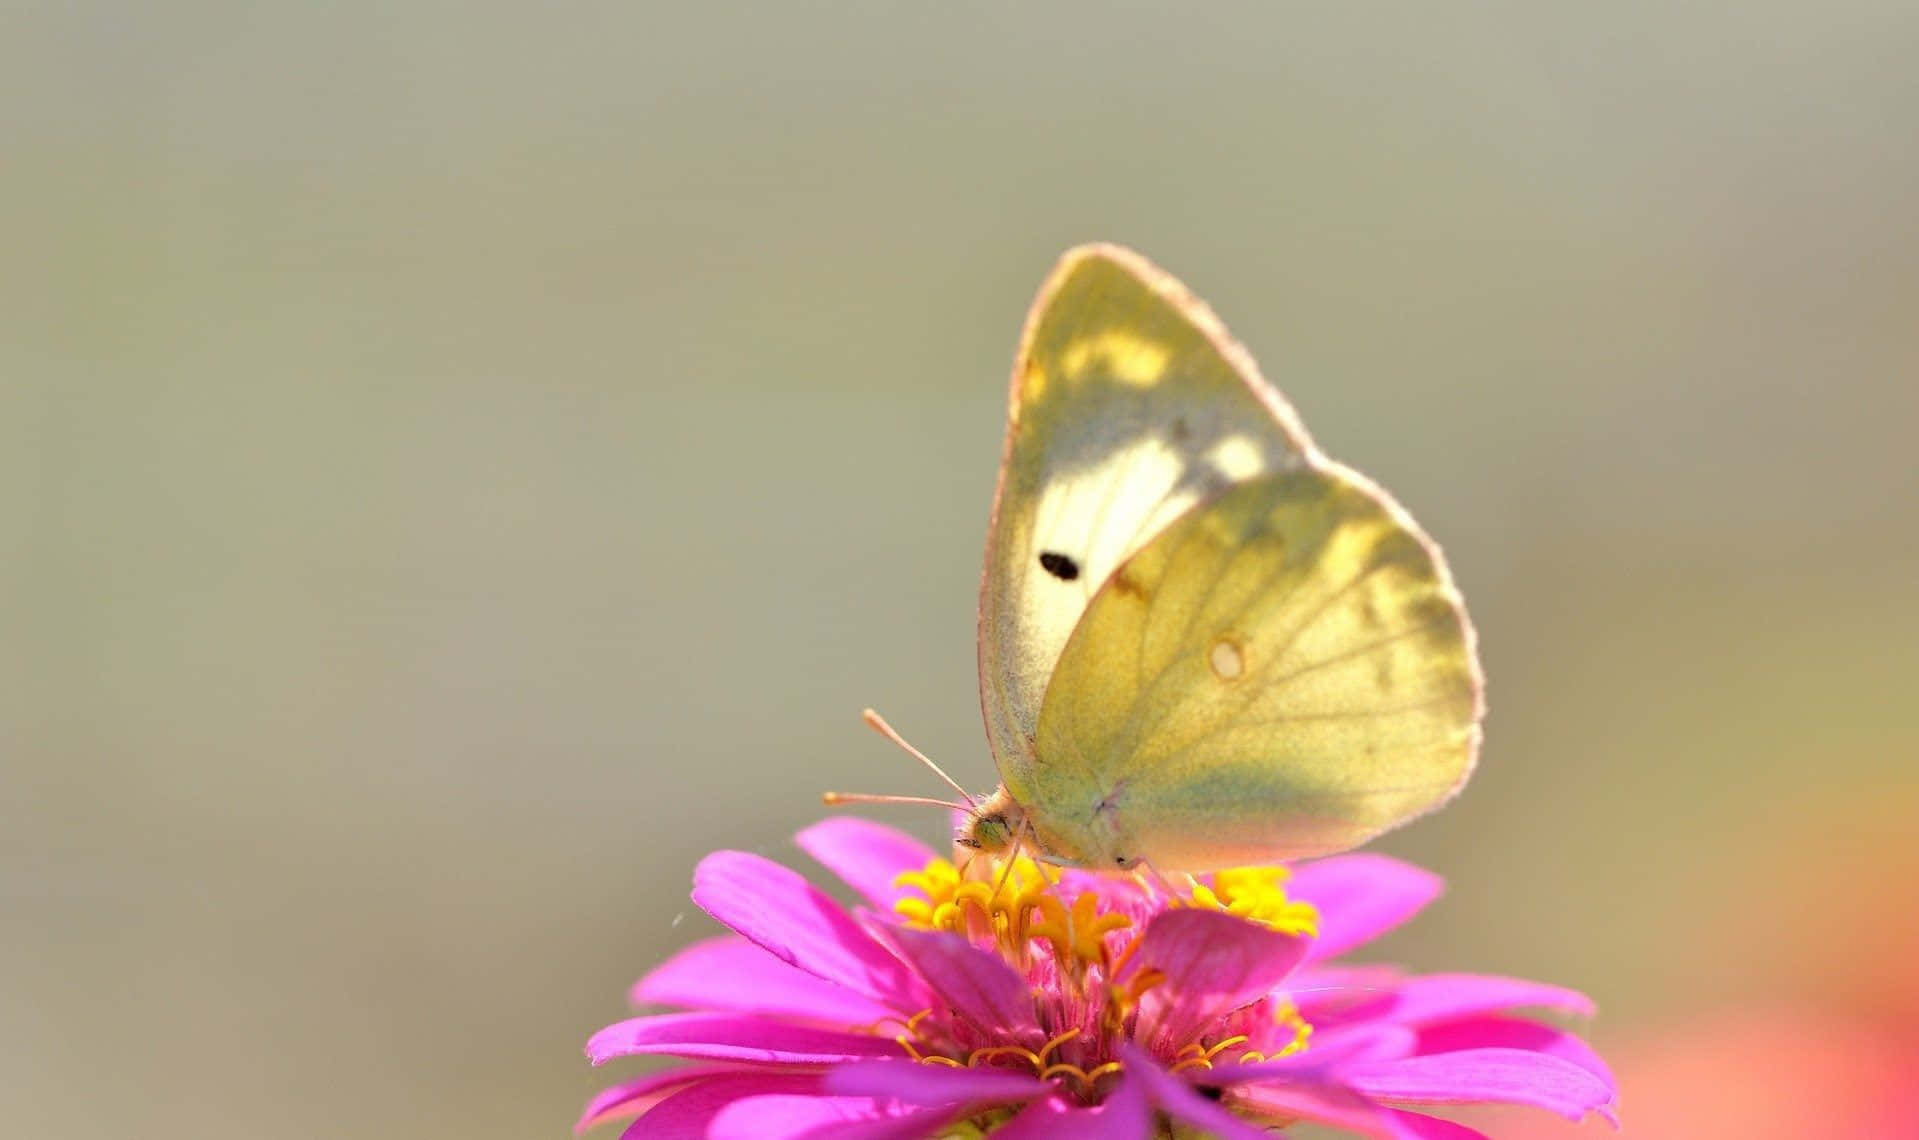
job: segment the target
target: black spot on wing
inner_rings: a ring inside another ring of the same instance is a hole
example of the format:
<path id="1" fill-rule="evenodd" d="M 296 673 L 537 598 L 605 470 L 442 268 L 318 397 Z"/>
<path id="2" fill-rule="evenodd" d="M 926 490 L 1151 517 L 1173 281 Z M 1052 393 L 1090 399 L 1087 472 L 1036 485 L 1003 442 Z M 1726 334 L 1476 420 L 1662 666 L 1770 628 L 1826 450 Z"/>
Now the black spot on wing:
<path id="1" fill-rule="evenodd" d="M 1076 561 L 1064 554 L 1049 551 L 1039 554 L 1039 563 L 1048 573 L 1063 581 L 1072 581 L 1080 576 L 1080 568 Z"/>

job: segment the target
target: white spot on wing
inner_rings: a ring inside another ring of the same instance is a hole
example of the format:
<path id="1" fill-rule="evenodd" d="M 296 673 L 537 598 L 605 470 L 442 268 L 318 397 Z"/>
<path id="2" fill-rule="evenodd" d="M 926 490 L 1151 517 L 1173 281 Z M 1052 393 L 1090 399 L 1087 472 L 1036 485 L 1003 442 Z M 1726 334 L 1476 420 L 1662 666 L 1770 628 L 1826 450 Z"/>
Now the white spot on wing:
<path id="1" fill-rule="evenodd" d="M 1230 681 L 1236 679 L 1245 672 L 1245 661 L 1243 652 L 1239 646 L 1229 638 L 1221 638 L 1212 645 L 1208 657 L 1209 665 L 1213 673 L 1222 680 Z"/>
<path id="2" fill-rule="evenodd" d="M 1238 482 L 1251 478 L 1267 468 L 1267 461 L 1259 443 L 1242 433 L 1223 437 L 1206 452 L 1206 460 L 1230 482 Z"/>

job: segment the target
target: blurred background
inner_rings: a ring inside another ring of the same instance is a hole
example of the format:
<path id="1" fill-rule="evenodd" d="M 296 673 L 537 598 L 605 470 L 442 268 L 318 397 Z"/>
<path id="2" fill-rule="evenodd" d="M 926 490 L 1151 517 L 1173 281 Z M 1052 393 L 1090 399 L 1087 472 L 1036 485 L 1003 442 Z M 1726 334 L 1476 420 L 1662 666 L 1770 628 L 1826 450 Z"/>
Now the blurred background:
<path id="1" fill-rule="evenodd" d="M 823 788 L 937 793 L 925 774 L 858 725 L 868 703 L 977 789 L 992 785 L 974 683 L 974 591 L 1014 339 L 1031 294 L 1061 249 L 1092 238 L 1132 243 L 1208 297 L 1333 453 L 1388 484 L 1446 546 L 1482 632 L 1492 708 L 1481 771 L 1458 804 L 1379 845 L 1446 874 L 1450 895 L 1381 952 L 1420 968 L 1516 972 L 1588 989 L 1603 1007 L 1590 1032 L 1623 1069 L 1628 1136 L 1764 1135 L 1809 1094 L 1807 1054 L 1852 1043 L 1890 1065 L 1919 1037 L 1919 837 L 1919 447 L 1919 85 L 1909 4 L 1343 7 L 1062 5 L 474 5 L 21 5 L 0 22 L 0 1120 L 9 1134 L 72 1137 L 560 1136 L 593 1088 L 582 1039 L 623 1012 L 624 985 L 710 924 L 685 897 L 696 859 L 723 845 L 788 857 Z M 1860 1064 L 1837 1062 L 1819 1104 L 1869 1100 Z M 894 809 L 884 818 L 937 839 L 936 813 Z"/>

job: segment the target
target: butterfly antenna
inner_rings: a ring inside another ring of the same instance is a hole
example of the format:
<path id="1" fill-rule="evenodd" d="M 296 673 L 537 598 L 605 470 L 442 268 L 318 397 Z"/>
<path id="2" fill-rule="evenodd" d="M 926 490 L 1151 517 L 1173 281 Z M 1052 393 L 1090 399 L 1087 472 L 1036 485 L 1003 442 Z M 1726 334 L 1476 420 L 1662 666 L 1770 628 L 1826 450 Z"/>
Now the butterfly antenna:
<path id="1" fill-rule="evenodd" d="M 829 791 L 822 793 L 822 800 L 826 805 L 835 806 L 850 804 L 912 804 L 937 806 L 960 811 L 972 811 L 971 805 L 928 797 L 854 793 L 844 793 Z"/>
<path id="2" fill-rule="evenodd" d="M 973 797 L 931 759 L 907 741 L 873 708 L 863 709 L 862 718 L 867 726 L 899 747 L 920 762 L 957 793 L 968 806 L 975 802 Z M 970 806 L 961 809 L 970 811 Z"/>

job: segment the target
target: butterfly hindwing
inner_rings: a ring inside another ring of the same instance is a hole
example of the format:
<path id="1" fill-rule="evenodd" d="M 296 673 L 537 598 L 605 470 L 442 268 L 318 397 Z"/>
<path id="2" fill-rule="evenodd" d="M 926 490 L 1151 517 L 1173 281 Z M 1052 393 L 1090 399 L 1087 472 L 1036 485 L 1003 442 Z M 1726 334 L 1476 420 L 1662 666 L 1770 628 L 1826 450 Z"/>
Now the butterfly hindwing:
<path id="1" fill-rule="evenodd" d="M 1142 853 L 1162 866 L 1189 869 L 1275 861 L 1344 849 L 1443 802 L 1466 780 L 1477 747 L 1480 688 L 1470 626 L 1438 552 L 1397 505 L 1360 476 L 1322 460 L 1239 483 L 1183 515 L 1122 565 L 1097 593 L 1057 662 L 1040 717 L 1035 764 L 1004 772 L 1010 794 L 1031 806 L 1050 843 L 1064 851 Z"/>

